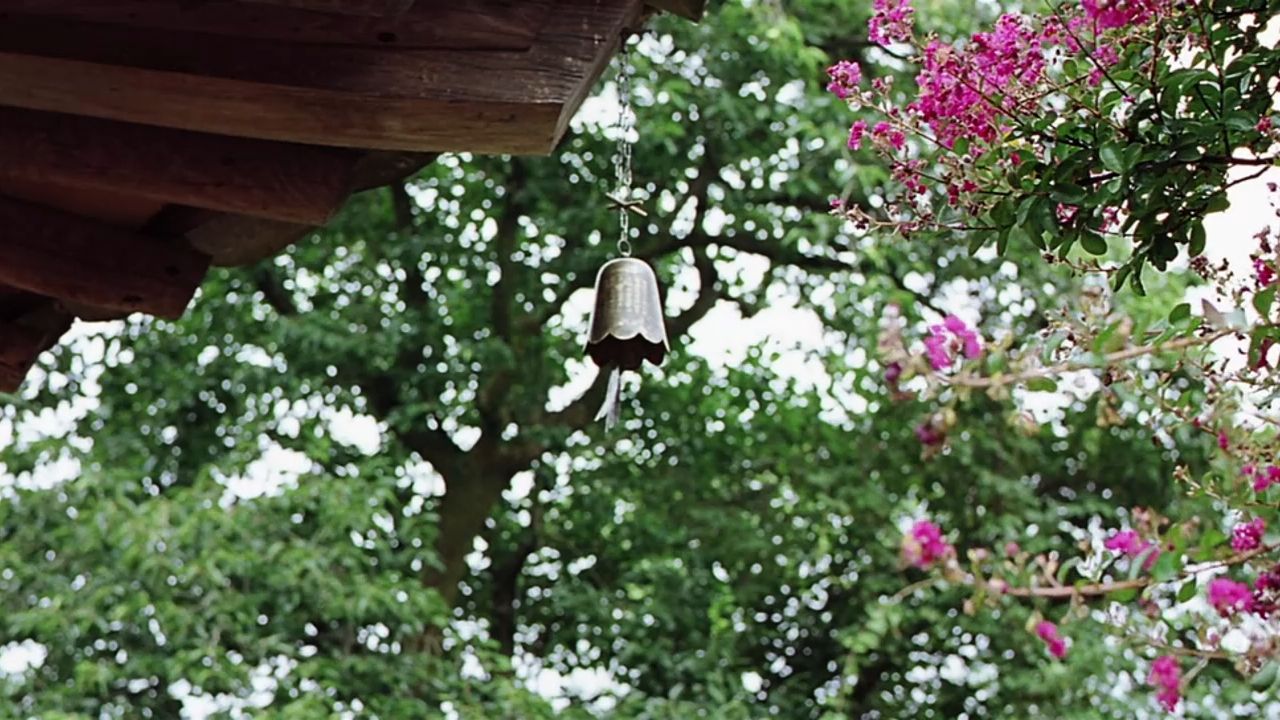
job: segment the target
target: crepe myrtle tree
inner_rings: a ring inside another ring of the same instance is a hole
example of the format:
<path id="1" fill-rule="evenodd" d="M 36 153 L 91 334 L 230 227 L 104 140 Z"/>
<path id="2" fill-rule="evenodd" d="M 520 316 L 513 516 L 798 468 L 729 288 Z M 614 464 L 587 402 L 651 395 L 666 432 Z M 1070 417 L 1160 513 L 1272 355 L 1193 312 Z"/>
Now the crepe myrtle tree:
<path id="1" fill-rule="evenodd" d="M 843 61 L 828 68 L 829 90 L 855 113 L 846 144 L 861 157 L 874 157 L 891 176 L 869 204 L 832 199 L 832 213 L 865 231 L 1005 253 L 1026 245 L 1081 276 L 1102 278 L 1030 338 L 994 331 L 987 337 L 953 314 L 919 332 L 889 314 L 879 343 L 887 382 L 932 405 L 916 428 L 927 454 L 942 455 L 965 440 L 955 409 L 981 394 L 1000 401 L 1015 393 L 1058 390 L 1063 377 L 1093 377 L 1101 427 L 1141 421 L 1159 444 L 1209 443 L 1217 455 L 1207 465 L 1178 464 L 1172 476 L 1187 495 L 1214 501 L 1179 515 L 1135 507 L 1124 524 L 1047 553 L 1025 553 L 1014 535 L 1001 547 L 975 547 L 947 534 L 939 518 L 919 517 L 902 535 L 901 563 L 933 573 L 894 596 L 900 602 L 941 587 L 967 586 L 966 613 L 994 612 L 1019 602 L 1037 609 L 1026 621 L 1050 660 L 1069 657 L 1073 635 L 1105 631 L 1138 650 L 1131 672 L 1151 687 L 1156 705 L 1173 713 L 1195 689 L 1195 677 L 1215 665 L 1230 666 L 1263 693 L 1275 693 L 1280 654 L 1280 545 L 1270 530 L 1280 521 L 1273 487 L 1280 483 L 1273 345 L 1280 333 L 1275 306 L 1278 231 L 1276 185 L 1268 184 L 1273 204 L 1257 214 L 1273 221 L 1222 241 L 1253 246 L 1253 268 L 1245 277 L 1207 261 L 1204 217 L 1228 208 L 1230 188 L 1260 177 L 1277 164 L 1278 135 L 1273 120 L 1279 59 L 1273 22 L 1280 4 L 1267 0 L 1052 0 L 1002 15 L 989 27 L 955 40 L 918 29 L 927 11 L 908 0 L 876 0 L 867 36 L 881 47 L 880 63 L 914 68 L 915 78 L 904 87 L 866 63 Z M 1107 288 L 1143 293 L 1154 270 L 1193 274 L 1217 292 L 1197 310 L 1178 302 L 1159 318 L 1136 317 L 1117 308 Z"/>
<path id="2" fill-rule="evenodd" d="M 591 424 L 604 386 L 579 387 L 583 321 L 573 303 L 612 251 L 616 222 L 607 198 L 613 146 L 607 123 L 582 126 L 548 159 L 444 157 L 392 189 L 362 194 L 332 226 L 254 268 L 215 272 L 186 316 L 173 322 L 135 317 L 118 327 L 84 327 L 82 338 L 51 353 L 20 396 L 5 399 L 5 476 L 17 478 L 0 508 L 0 647 L 40 646 L 40 662 L 0 684 L 9 703 L 27 715 L 176 717 L 193 696 L 296 718 L 346 712 L 382 717 L 430 716 L 447 702 L 483 717 L 535 717 L 550 710 L 510 680 L 515 655 L 591 665 L 591 656 L 575 657 L 577 623 L 548 621 L 543 636 L 530 639 L 532 567 L 557 534 L 614 518 L 612 506 L 589 507 L 601 517 L 566 516 L 564 482 L 608 484 L 612 475 L 564 469 L 567 457 L 598 458 L 621 446 L 652 461 L 660 430 L 699 401 L 716 413 L 738 392 L 686 350 L 645 388 L 617 436 Z M 903 279 L 922 256 L 912 250 L 853 255 L 826 208 L 826 188 L 850 172 L 831 168 L 843 145 L 811 142 L 844 108 L 794 83 L 816 85 L 841 32 L 865 24 L 865 9 L 812 1 L 785 10 L 767 3 L 725 3 L 702 25 L 668 22 L 635 53 L 638 126 L 635 175 L 648 192 L 651 221 L 635 229 L 635 255 L 655 265 L 669 289 L 669 332 L 678 347 L 713 307 L 727 303 L 749 317 L 781 294 L 818 313 L 840 341 L 865 346 L 868 324 L 837 309 L 889 299 L 929 304 L 931 293 L 909 289 Z M 794 401 L 770 401 L 794 439 L 818 406 L 799 392 Z M 711 430 L 680 426 L 700 442 L 681 446 L 689 464 L 727 446 Z M 372 447 L 352 443 L 337 429 L 342 418 L 371 425 Z M 482 655 L 490 683 L 458 676 L 465 651 Z M 819 450 L 797 441 L 789 467 L 804 468 Z M 515 477 L 534 476 L 530 496 L 505 500 Z M 664 675 L 627 656 L 653 693 Z M 743 514 L 723 537 L 746 535 L 756 520 Z M 973 263 L 954 265 L 954 275 L 986 276 L 990 269 Z M 685 387 L 690 376 L 702 382 L 694 399 L 659 387 Z M 764 358 L 753 363 L 756 385 L 772 383 Z M 808 683 L 818 687 L 836 673 L 822 662 Z M 747 454 L 780 455 L 751 439 Z M 264 700 L 256 694 L 265 677 L 277 689 Z M 680 486 L 671 480 L 666 501 L 679 503 Z"/>

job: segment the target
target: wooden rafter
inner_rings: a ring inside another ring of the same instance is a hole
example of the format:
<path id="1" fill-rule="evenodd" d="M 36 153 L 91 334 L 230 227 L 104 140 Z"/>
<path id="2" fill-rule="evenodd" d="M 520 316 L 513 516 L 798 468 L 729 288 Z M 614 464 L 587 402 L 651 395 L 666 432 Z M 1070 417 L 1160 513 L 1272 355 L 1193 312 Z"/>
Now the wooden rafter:
<path id="1" fill-rule="evenodd" d="M 289 7 L 276 4 L 232 2 L 192 2 L 188 0 L 22 0 L 5 2 L 6 21 L 16 16 L 42 17 L 128 27 L 154 31 L 199 33 L 230 38 L 251 38 L 275 42 L 380 47 L 403 49 L 529 50 L 550 8 L 543 2 L 514 3 L 497 0 L 452 0 L 419 4 L 416 8 L 394 11 L 393 3 L 381 3 L 387 12 L 344 14 L 339 8 L 317 9 Z"/>
<path id="2" fill-rule="evenodd" d="M 124 231 L 46 208 L 8 199 L 0 199 L 0 283 L 36 294 L 76 304 L 126 313 L 139 311 L 172 319 L 181 316 L 208 268 L 209 258 L 189 248 L 183 240 L 165 240 Z"/>
<path id="3" fill-rule="evenodd" d="M 60 114 L 35 112 L 0 107 L 0 187 L 6 180 L 52 187 L 66 194 L 89 191 L 206 208 L 289 222 L 324 224 L 347 199 L 357 154 L 340 150 L 171 130 Z"/>

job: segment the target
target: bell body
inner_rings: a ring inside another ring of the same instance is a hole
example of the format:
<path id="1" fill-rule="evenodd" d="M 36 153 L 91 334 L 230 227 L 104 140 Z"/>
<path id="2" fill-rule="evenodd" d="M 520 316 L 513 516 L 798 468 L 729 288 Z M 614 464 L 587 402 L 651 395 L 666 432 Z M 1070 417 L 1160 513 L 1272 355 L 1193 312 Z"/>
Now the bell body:
<path id="1" fill-rule="evenodd" d="M 598 273 L 595 290 L 595 302 L 586 351 L 598 366 L 637 371 L 644 360 L 659 366 L 668 354 L 669 348 L 657 279 L 651 267 L 644 261 L 632 258 L 621 258 L 606 263 Z"/>

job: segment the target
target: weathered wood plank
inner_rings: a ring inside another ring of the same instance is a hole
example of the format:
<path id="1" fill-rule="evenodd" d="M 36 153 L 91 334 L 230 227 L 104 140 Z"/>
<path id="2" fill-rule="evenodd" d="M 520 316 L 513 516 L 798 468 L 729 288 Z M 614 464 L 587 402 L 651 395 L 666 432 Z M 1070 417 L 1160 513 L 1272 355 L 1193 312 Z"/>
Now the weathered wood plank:
<path id="1" fill-rule="evenodd" d="M 568 128 L 569 124 L 581 105 L 589 95 L 611 60 L 618 51 L 626 30 L 639 24 L 639 19 L 643 9 L 641 0 L 621 0 L 608 8 L 599 10 L 594 17 L 595 25 L 588 31 L 578 27 L 566 26 L 549 27 L 546 39 L 549 45 L 576 48 L 577 54 L 565 59 L 572 69 L 581 79 L 565 102 L 555 128 L 553 143 L 558 143 Z"/>
<path id="2" fill-rule="evenodd" d="M 386 7 L 386 15 L 345 14 L 339 9 L 292 8 L 277 5 L 233 2 L 193 2 L 183 0 L 12 0 L 3 4 L 6 22 L 25 16 L 46 17 L 164 31 L 188 32 L 282 42 L 423 49 L 502 50 L 528 51 L 547 15 L 548 5 L 538 2 L 511 2 L 507 0 L 453 0 L 422 3 L 410 11 Z"/>
<path id="3" fill-rule="evenodd" d="M 647 5 L 661 11 L 671 13 L 694 20 L 700 20 L 705 12 L 706 0 L 646 0 Z"/>
<path id="4" fill-rule="evenodd" d="M 334 149 L 211 135 L 59 114 L 0 107 L 0 184 L 32 183 L 73 197 L 77 192 L 193 206 L 291 222 L 324 224 L 347 198 L 357 154 Z M 22 192 L 24 199 L 45 200 Z M 62 202 L 55 205 L 74 210 Z M 91 211 L 76 214 L 100 215 Z"/>
<path id="5" fill-rule="evenodd" d="M 530 154 L 549 153 L 561 107 L 559 103 L 536 104 L 471 102 L 354 95 L 347 92 L 258 83 L 0 52 L 0 104 L 198 131 L 310 144 L 394 150 Z"/>
<path id="6" fill-rule="evenodd" d="M 139 311 L 170 318 L 180 317 L 207 271 L 209 259 L 181 242 L 140 235 L 39 206 L 0 197 L 0 283 L 37 294 L 74 303 L 125 312 Z"/>
<path id="7" fill-rule="evenodd" d="M 322 12 L 327 12 L 372 17 L 380 17 L 393 16 L 404 12 L 414 5 L 414 0 L 237 0 L 242 3 L 271 5 Z"/>
<path id="8" fill-rule="evenodd" d="M 155 33 L 130 28 L 17 17 L 0 24 L 0 104 L 208 132 L 315 144 L 390 150 L 539 154 L 550 152 L 608 56 L 621 27 L 637 18 L 641 0 L 560 0 L 554 7 L 533 48 L 529 52 L 391 51 L 344 47 L 292 46 L 248 40 L 227 43 L 203 34 Z"/>
<path id="9" fill-rule="evenodd" d="M 165 206 L 164 202 L 127 194 L 108 188 L 77 188 L 36 178 L 26 178 L 3 172 L 7 169 L 0 161 L 0 196 L 13 198 L 41 205 L 57 208 L 68 213 L 100 221 L 106 224 L 128 229 L 140 227 Z"/>
<path id="10" fill-rule="evenodd" d="M 273 256 L 317 229 L 311 226 L 226 214 L 219 214 L 203 218 L 198 224 L 184 233 L 187 240 L 194 248 L 210 256 L 214 264 L 220 266 L 238 266 L 249 265 Z"/>

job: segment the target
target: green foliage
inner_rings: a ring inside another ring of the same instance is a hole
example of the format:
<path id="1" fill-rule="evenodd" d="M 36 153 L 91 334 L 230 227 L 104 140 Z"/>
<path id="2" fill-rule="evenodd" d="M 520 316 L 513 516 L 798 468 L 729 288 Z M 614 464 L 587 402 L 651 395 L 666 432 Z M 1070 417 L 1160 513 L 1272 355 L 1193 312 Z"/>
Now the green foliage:
<path id="1" fill-rule="evenodd" d="M 833 0 L 722 3 L 701 26 L 662 18 L 637 58 L 639 129 L 636 176 L 646 182 L 654 215 L 635 243 L 671 289 L 672 330 L 685 341 L 661 371 L 649 370 L 617 436 L 591 424 L 601 384 L 576 400 L 564 387 L 580 376 L 581 294 L 610 252 L 613 221 L 601 190 L 608 181 L 610 145 L 601 127 L 581 126 L 551 159 L 445 157 L 407 183 L 408 192 L 365 193 L 332 227 L 257 268 L 216 272 L 189 313 L 176 323 L 134 318 L 122 328 L 99 328 L 48 358 L 45 378 L 5 410 L 2 431 L 19 433 L 0 454 L 13 483 L 0 506 L 0 645 L 32 639 L 48 651 L 40 666 L 0 681 L 5 717 L 178 717 L 187 695 L 222 699 L 222 714 L 273 718 L 360 717 L 564 718 L 1117 717 L 1148 701 L 1111 692 L 1130 664 L 1083 618 L 1067 664 L 1052 661 L 1026 626 L 1037 613 L 1061 619 L 1069 607 L 1008 604 L 965 616 L 966 588 L 941 584 L 893 599 L 921 574 L 897 567 L 901 523 L 928 511 L 972 548 L 999 548 L 1012 539 L 1034 554 L 1071 546 L 1090 522 L 1115 523 L 1114 506 L 1187 504 L 1211 517 L 1208 500 L 1176 500 L 1169 480 L 1174 461 L 1200 461 L 1200 443 L 1181 437 L 1182 456 L 1155 444 L 1139 423 L 1099 424 L 1099 397 L 1073 403 L 1055 424 L 1012 423 L 1003 404 L 979 399 L 958 408 L 950 448 L 927 457 L 912 431 L 931 407 L 892 392 L 873 356 L 885 308 L 897 305 L 914 329 L 949 292 L 965 293 L 989 323 L 1030 335 L 1079 289 L 1053 268 L 916 242 L 856 235 L 826 213 L 828 187 L 866 195 L 885 179 L 882 170 L 850 163 L 839 138 L 824 140 L 844 110 L 819 92 L 825 63 L 864 50 L 865 7 Z M 749 316 L 785 299 L 821 318 L 827 337 L 811 359 L 826 372 L 798 381 L 777 347 L 763 342 L 726 367 L 687 350 L 687 330 L 717 303 Z M 626 692 L 568 694 L 558 708 L 530 688 L 528 668 L 607 672 Z M 936 1 L 938 30 L 972 30 L 972 4 Z M 376 422 L 376 448 L 353 444 L 337 416 Z M 1249 691 L 1211 674 L 1198 692 L 1245 700 Z M 1135 313 L 1164 317 L 1158 301 L 1133 300 Z M 274 490 L 257 496 L 236 491 L 244 479 Z M 57 483 L 43 482 L 60 460 L 71 467 Z M 1013 244 L 1010 259 L 1035 259 L 1031 248 Z M 769 268 L 757 283 L 744 262 Z"/>

